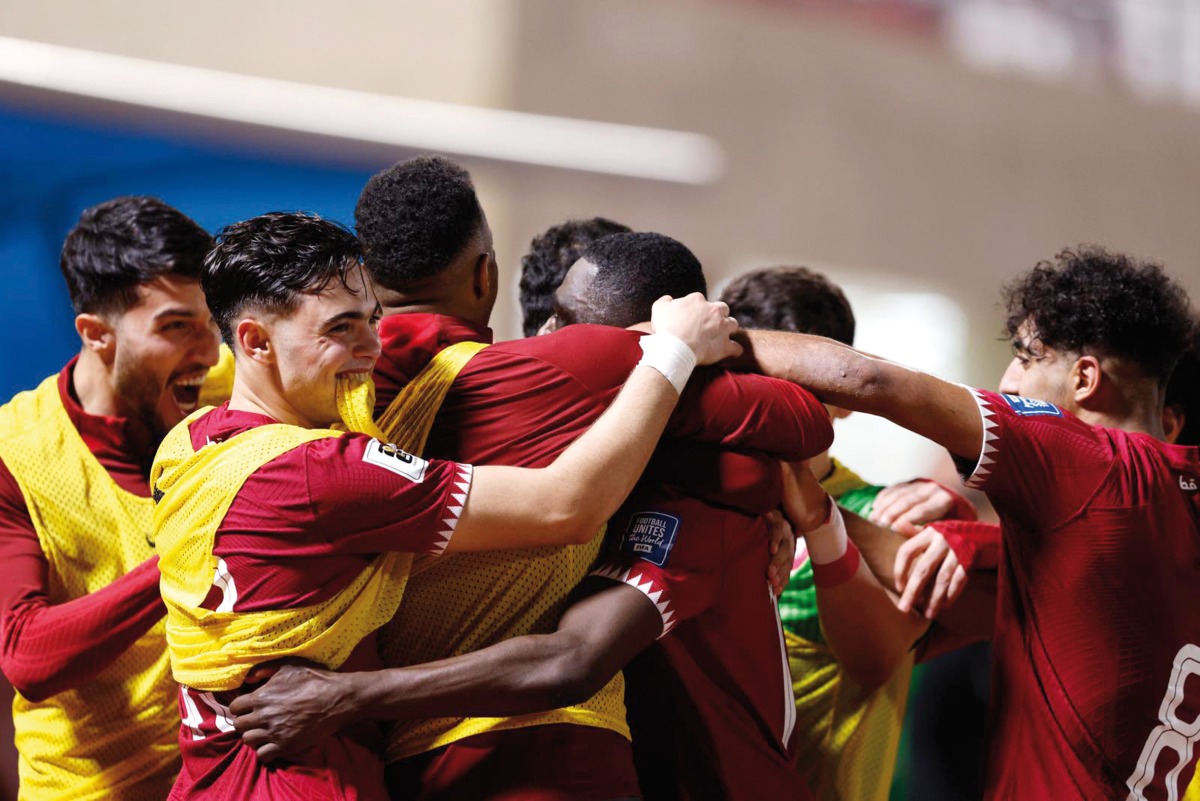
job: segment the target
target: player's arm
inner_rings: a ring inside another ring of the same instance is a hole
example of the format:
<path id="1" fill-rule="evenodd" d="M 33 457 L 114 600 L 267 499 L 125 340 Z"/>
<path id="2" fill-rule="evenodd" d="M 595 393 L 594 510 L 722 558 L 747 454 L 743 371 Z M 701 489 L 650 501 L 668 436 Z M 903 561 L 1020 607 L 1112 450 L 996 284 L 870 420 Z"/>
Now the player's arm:
<path id="1" fill-rule="evenodd" d="M 590 540 L 626 498 L 644 469 L 679 398 L 679 390 L 665 376 L 665 372 L 680 373 L 677 367 L 664 368 L 649 350 L 608 410 L 585 433 L 545 469 L 531 469 L 492 465 L 475 467 L 469 494 L 447 551 L 470 551 L 580 543 Z M 681 300 L 656 302 L 653 320 L 656 331 L 673 337 L 689 349 L 694 363 L 708 364 L 741 350 L 728 337 L 737 328 L 723 303 L 709 304 L 697 293 Z"/>
<path id="2" fill-rule="evenodd" d="M 806 464 L 794 464 L 785 469 L 785 508 L 790 519 L 804 534 L 812 565 L 821 628 L 827 643 L 840 664 L 857 684 L 869 690 L 883 685 L 912 646 L 926 631 L 929 624 L 918 616 L 899 611 L 885 588 L 873 574 L 846 533 L 840 511 L 828 498 Z"/>
<path id="3" fill-rule="evenodd" d="M 254 692 L 240 697 L 231 704 L 236 729 L 265 762 L 302 751 L 348 723 L 366 719 L 388 720 L 437 717 L 504 716 L 528 714 L 581 702 L 597 693 L 631 658 L 653 642 L 663 632 L 661 616 L 639 591 L 627 585 L 591 579 L 590 589 L 595 590 L 570 606 L 553 634 L 519 636 L 468 654 L 422 665 L 360 673 L 335 673 L 301 665 L 286 665 Z"/>
<path id="4" fill-rule="evenodd" d="M 982 451 L 983 427 L 978 406 L 969 389 L 925 373 L 864 353 L 832 340 L 809 335 L 767 331 L 743 331 L 736 336 L 744 346 L 744 352 L 732 365 L 796 383 L 811 390 L 822 401 L 851 410 L 882 416 L 947 448 L 953 456 L 976 460 Z"/>
<path id="5" fill-rule="evenodd" d="M 51 604 L 49 598 L 49 568 L 19 489 L 7 469 L 0 465 L 0 563 L 5 567 L 5 580 L 0 585 L 0 671 L 27 700 L 40 701 L 61 692 L 79 687 L 109 666 L 166 613 L 158 589 L 157 556 L 99 591 L 65 603 Z"/>

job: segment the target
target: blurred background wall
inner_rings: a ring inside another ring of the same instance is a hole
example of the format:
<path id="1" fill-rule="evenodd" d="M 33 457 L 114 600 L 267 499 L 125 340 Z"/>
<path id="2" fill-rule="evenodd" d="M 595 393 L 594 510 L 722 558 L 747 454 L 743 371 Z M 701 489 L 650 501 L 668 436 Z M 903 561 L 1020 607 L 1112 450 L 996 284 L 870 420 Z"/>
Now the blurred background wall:
<path id="1" fill-rule="evenodd" d="M 0 392 L 30 386 L 76 348 L 56 263 L 58 244 L 82 207 L 123 192 L 157 194 L 210 227 L 274 208 L 307 208 L 351 223 L 355 194 L 369 173 L 424 149 L 445 150 L 471 168 L 492 223 L 507 285 L 493 321 L 500 339 L 519 335 L 515 287 L 519 257 L 533 235 L 567 217 L 599 214 L 680 238 L 700 255 L 715 289 L 736 272 L 766 264 L 800 263 L 824 270 L 848 288 L 861 318 L 860 346 L 974 384 L 993 386 L 1007 358 L 997 300 L 1001 283 L 1066 245 L 1092 241 L 1162 260 L 1195 291 L 1200 291 L 1200 114 L 1200 2 L 851 2 L 464 0 L 436 3 L 213 2 L 200 6 L 129 0 L 100 4 L 53 0 L 32 3 L 0 2 L 0 36 L 140 59 L 122 87 L 158 81 L 186 106 L 190 84 L 156 72 L 163 63 L 365 93 L 360 113 L 369 128 L 375 99 L 406 98 L 703 134 L 717 154 L 718 166 L 682 180 L 663 180 L 490 157 L 460 139 L 491 140 L 490 119 L 445 124 L 445 138 L 388 142 L 288 128 L 288 108 L 255 107 L 271 124 L 238 122 L 50 89 L 34 80 L 0 82 L 0 167 L 3 183 L 0 252 L 11 280 L 0 310 L 23 347 L 0 350 Z M 838 446 L 849 460 L 877 452 L 881 441 L 906 456 L 881 468 L 878 480 L 892 480 L 928 465 L 937 454 L 877 421 L 850 419 Z"/>
<path id="2" fill-rule="evenodd" d="M 465 0 L 326 3 L 310 0 L 181 4 L 137 0 L 0 2 L 0 259 L 7 281 L 1 300 L 0 394 L 5 397 L 57 369 L 78 346 L 57 263 L 58 245 L 82 208 L 118 194 L 156 194 L 215 231 L 224 223 L 274 209 L 308 209 L 350 223 L 357 192 L 370 173 L 418 152 L 441 149 L 471 168 L 492 224 L 506 284 L 492 323 L 500 339 L 518 336 L 517 263 L 532 236 L 567 217 L 602 215 L 682 239 L 702 258 L 714 290 L 743 269 L 774 264 L 806 264 L 845 284 L 860 318 L 859 346 L 963 381 L 993 387 L 1008 358 L 997 300 L 1003 282 L 1066 246 L 1091 241 L 1163 261 L 1198 296 L 1200 287 L 1200 0 L 862 0 L 839 2 L 808 0 Z M 843 423 L 835 451 L 877 482 L 948 470 L 933 449 L 880 422 L 854 418 Z M 692 135 L 695 159 L 671 150 L 644 159 L 643 129 Z M 197 111 L 204 76 L 224 79 L 233 113 Z M 539 134 L 544 117 L 626 124 L 625 128 Z M 98 53 L 129 59 L 108 87 L 99 68 L 63 66 Z M 287 81 L 288 92 L 318 90 L 309 103 L 260 83 L 259 78 Z M 586 158 L 592 133 L 613 153 L 603 165 Z M 537 117 L 455 116 L 456 109 L 524 112 Z M 31 55 L 28 42 L 60 47 Z M 408 126 L 427 112 L 441 122 Z"/>

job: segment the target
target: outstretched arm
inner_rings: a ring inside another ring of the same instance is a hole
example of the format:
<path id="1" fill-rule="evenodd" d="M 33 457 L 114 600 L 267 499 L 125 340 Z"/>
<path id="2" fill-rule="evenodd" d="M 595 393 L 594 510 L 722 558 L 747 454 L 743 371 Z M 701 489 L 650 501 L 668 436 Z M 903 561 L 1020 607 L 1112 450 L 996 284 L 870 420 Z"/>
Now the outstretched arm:
<path id="1" fill-rule="evenodd" d="M 978 406 L 969 389 L 928 374 L 864 353 L 832 340 L 809 335 L 767 331 L 744 331 L 736 335 L 745 352 L 730 365 L 791 381 L 807 388 L 825 402 L 848 409 L 882 416 L 947 448 L 952 455 L 972 460 L 979 458 L 982 449 L 983 427 Z"/>
<path id="2" fill-rule="evenodd" d="M 890 677 L 900 661 L 928 627 L 928 622 L 897 609 L 891 597 L 847 538 L 841 512 L 828 498 L 805 463 L 794 463 L 785 468 L 785 508 L 790 519 L 804 534 L 812 563 L 821 628 L 831 651 L 853 680 L 867 690 L 882 686 Z"/>
<path id="3" fill-rule="evenodd" d="M 590 429 L 544 470 L 499 466 L 475 467 L 470 492 L 447 551 L 470 551 L 582 543 L 590 540 L 623 502 L 644 470 L 679 396 L 679 389 L 664 374 L 672 371 L 678 384 L 690 374 L 691 366 L 671 364 L 675 354 L 657 355 L 648 350 L 611 406 Z M 642 342 L 664 334 L 683 344 L 681 353 L 694 365 L 716 362 L 741 350 L 729 337 L 737 329 L 724 303 L 709 303 L 697 293 L 680 300 L 663 299 L 654 304 L 653 321 L 656 333 Z"/>
<path id="4" fill-rule="evenodd" d="M 586 586 L 595 592 L 574 603 L 565 613 L 555 633 L 514 638 L 475 652 L 427 664 L 362 673 L 335 673 L 301 665 L 285 665 L 258 690 L 234 700 L 230 708 L 235 715 L 234 725 L 262 760 L 270 761 L 301 751 L 345 725 L 358 720 L 474 716 L 509 716 L 532 713 L 578 703 L 594 695 L 636 654 L 655 641 L 663 629 L 660 613 L 638 590 L 623 584 L 593 579 Z"/>

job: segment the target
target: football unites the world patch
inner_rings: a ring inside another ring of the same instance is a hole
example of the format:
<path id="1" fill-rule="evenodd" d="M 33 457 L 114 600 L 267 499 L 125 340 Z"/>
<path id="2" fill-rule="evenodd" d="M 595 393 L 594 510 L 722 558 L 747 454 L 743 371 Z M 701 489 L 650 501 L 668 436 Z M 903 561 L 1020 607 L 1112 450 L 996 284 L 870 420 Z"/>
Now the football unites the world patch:
<path id="1" fill-rule="evenodd" d="M 385 443 L 373 438 L 367 445 L 364 453 L 363 461 L 377 466 L 402 476 L 415 483 L 421 483 L 425 476 L 427 463 L 424 459 L 408 453 L 396 446 L 389 443 Z"/>
<path id="2" fill-rule="evenodd" d="M 661 567 L 665 566 L 675 542 L 680 523 L 679 517 L 657 512 L 642 512 L 631 515 L 620 545 L 620 550 Z"/>
<path id="3" fill-rule="evenodd" d="M 1023 416 L 1044 416 L 1063 417 L 1063 412 L 1056 406 L 1048 402 L 1016 395 L 1003 394 L 1001 395 L 1016 414 Z"/>

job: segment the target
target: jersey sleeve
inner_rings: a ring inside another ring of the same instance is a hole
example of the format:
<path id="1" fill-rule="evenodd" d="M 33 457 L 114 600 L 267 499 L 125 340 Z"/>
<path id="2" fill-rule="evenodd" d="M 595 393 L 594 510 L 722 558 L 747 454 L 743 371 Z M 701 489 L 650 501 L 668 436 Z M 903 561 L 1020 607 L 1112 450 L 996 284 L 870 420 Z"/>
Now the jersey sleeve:
<path id="1" fill-rule="evenodd" d="M 49 602 L 49 568 L 19 487 L 6 466 L 0 463 L 0 564 L 4 564 L 5 580 L 0 583 L 0 671 L 18 691 L 33 701 L 79 686 L 104 670 L 166 613 L 158 589 L 157 556 L 99 591 L 57 605 Z"/>
<path id="2" fill-rule="evenodd" d="M 997 570 L 999 562 L 1000 540 L 1000 527 L 995 524 L 976 521 L 956 520 L 933 521 L 927 525 L 942 535 L 965 571 L 969 573 L 980 570 Z"/>
<path id="3" fill-rule="evenodd" d="M 282 455 L 256 472 L 243 486 L 238 496 L 240 527 L 248 528 L 256 510 L 269 528 L 294 530 L 298 536 L 288 543 L 294 555 L 313 556 L 324 554 L 367 554 L 394 551 L 441 554 L 448 545 L 470 492 L 472 466 L 449 461 L 425 460 L 395 446 L 358 434 L 314 440 Z"/>
<path id="4" fill-rule="evenodd" d="M 733 449 L 758 451 L 786 461 L 806 459 L 828 450 L 833 440 L 832 424 L 825 406 L 808 391 L 792 383 L 764 376 L 736 373 L 716 368 L 700 368 L 694 372 L 667 427 L 667 433 L 672 436 L 718 442 Z"/>
<path id="5" fill-rule="evenodd" d="M 1047 530 L 1055 527 L 1074 515 L 1093 496 L 1111 467 L 1115 455 L 1112 445 L 1101 428 L 1087 425 L 1048 402 L 979 390 L 972 390 L 982 416 L 984 434 L 979 456 L 973 465 L 957 460 L 966 486 L 983 490 L 1001 513 L 1021 522 L 1032 530 Z"/>
<path id="6" fill-rule="evenodd" d="M 655 502 L 651 495 L 645 501 L 632 503 L 611 521 L 604 554 L 592 572 L 594 576 L 627 584 L 642 592 L 657 609 L 662 619 L 662 638 L 681 622 L 697 616 L 715 604 L 720 587 L 722 544 L 720 530 L 714 531 L 713 521 L 724 512 L 694 502 L 678 501 Z"/>

